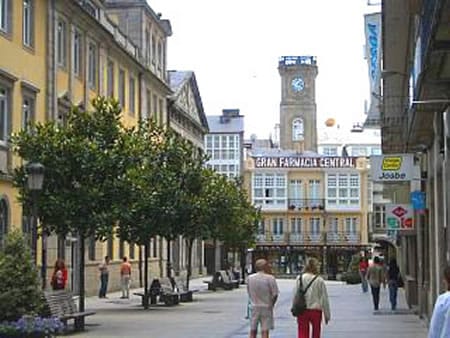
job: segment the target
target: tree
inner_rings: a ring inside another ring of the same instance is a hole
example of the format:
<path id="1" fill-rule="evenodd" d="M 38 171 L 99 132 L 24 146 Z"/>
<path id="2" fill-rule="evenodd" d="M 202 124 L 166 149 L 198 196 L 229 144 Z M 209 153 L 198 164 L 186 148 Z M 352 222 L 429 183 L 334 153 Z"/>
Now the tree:
<path id="1" fill-rule="evenodd" d="M 30 248 L 26 244 L 22 234 L 17 231 L 9 233 L 6 237 L 5 244 L 3 251 L 0 251 L 0 322 L 17 320 L 22 316 L 36 314 L 40 313 L 43 309 L 42 293 L 40 289 L 37 268 L 33 265 Z"/>
<path id="2" fill-rule="evenodd" d="M 46 168 L 43 189 L 37 201 L 40 223 L 44 231 L 60 235 L 77 234 L 78 238 L 80 265 L 79 275 L 80 287 L 80 311 L 84 311 L 84 273 L 85 239 L 91 237 L 99 239 L 104 238 L 111 234 L 113 226 L 122 210 L 122 195 L 119 177 L 123 177 L 131 160 L 123 149 L 126 144 L 123 139 L 124 128 L 120 121 L 121 109 L 117 101 L 109 101 L 99 96 L 93 102 L 94 110 L 90 112 L 74 109 L 70 112 L 66 125 L 61 125 L 54 121 L 33 124 L 29 129 L 20 131 L 12 136 L 13 149 L 25 162 L 41 162 Z M 29 204 L 30 196 L 25 184 L 26 175 L 24 165 L 15 169 L 15 184 L 19 189 L 20 199 L 25 205 Z"/>

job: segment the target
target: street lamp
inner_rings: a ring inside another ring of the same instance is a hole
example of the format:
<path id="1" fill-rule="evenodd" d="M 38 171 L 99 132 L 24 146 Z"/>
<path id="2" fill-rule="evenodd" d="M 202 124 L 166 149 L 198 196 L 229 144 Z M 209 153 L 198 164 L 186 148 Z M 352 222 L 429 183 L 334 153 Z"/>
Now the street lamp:
<path id="1" fill-rule="evenodd" d="M 31 232 L 32 236 L 31 240 L 31 244 L 33 259 L 36 265 L 37 261 L 37 219 L 38 215 L 37 208 L 37 197 L 40 190 L 42 190 L 43 183 L 44 177 L 44 166 L 39 163 L 35 163 L 31 162 L 26 166 L 27 180 L 27 186 L 31 194 L 31 219 L 32 217 Z M 43 285 L 45 285 L 45 272 L 42 276 L 43 280 Z M 43 258 L 45 258 L 44 243 L 43 244 Z M 42 272 L 44 272 L 44 259 L 42 265 Z"/>

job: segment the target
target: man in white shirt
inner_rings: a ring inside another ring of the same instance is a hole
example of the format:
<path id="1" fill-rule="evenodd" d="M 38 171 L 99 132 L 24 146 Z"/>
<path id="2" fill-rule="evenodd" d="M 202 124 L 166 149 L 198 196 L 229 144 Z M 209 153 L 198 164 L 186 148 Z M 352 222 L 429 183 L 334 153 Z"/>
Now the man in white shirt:
<path id="1" fill-rule="evenodd" d="M 261 327 L 261 338 L 269 338 L 269 330 L 274 329 L 273 309 L 278 297 L 279 291 L 275 277 L 270 274 L 270 266 L 265 259 L 258 259 L 255 264 L 256 273 L 248 277 L 247 289 L 251 305 L 250 338 L 256 338 L 259 324 Z"/>
<path id="2" fill-rule="evenodd" d="M 446 338 L 450 337 L 450 266 L 447 266 L 444 271 L 444 280 L 447 287 L 447 291 L 439 296 L 436 301 L 430 323 L 428 338 Z"/>

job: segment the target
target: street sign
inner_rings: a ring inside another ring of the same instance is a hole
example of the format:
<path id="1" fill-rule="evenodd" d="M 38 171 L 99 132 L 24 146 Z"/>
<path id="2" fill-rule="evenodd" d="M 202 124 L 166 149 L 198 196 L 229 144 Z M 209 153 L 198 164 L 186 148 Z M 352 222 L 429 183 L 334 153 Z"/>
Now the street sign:
<path id="1" fill-rule="evenodd" d="M 386 219 L 387 225 L 389 230 L 414 230 L 414 214 L 412 206 L 408 204 L 386 204 Z"/>
<path id="2" fill-rule="evenodd" d="M 371 155 L 370 160 L 371 176 L 372 180 L 376 182 L 391 181 L 408 181 L 412 180 L 414 176 L 415 170 L 413 155 L 409 154 L 390 154 L 388 155 Z"/>

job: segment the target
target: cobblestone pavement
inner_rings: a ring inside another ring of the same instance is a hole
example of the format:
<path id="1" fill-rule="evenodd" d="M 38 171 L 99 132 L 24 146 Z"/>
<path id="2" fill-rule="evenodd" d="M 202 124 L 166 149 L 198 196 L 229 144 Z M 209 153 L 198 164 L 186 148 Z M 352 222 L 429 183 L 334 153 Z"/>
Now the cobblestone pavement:
<path id="1" fill-rule="evenodd" d="M 110 293 L 108 299 L 88 298 L 85 305 L 88 310 L 96 310 L 97 314 L 86 319 L 86 331 L 68 337 L 91 338 L 113 337 L 132 338 L 207 338 L 239 338 L 248 337 L 248 322 L 245 318 L 247 299 L 245 285 L 230 291 L 207 291 L 202 279 L 192 280 L 192 288 L 201 288 L 200 292 L 194 294 L 194 302 L 181 304 L 173 307 L 166 307 L 162 305 L 154 306 L 145 311 L 140 305 L 140 297 L 134 296 L 129 300 L 120 299 L 120 293 Z M 393 314 L 389 309 L 387 290 L 381 290 L 380 312 L 373 313 L 370 293 L 363 294 L 359 285 L 347 285 L 336 282 L 327 282 L 330 298 L 332 317 L 330 324 L 324 327 L 323 338 L 426 338 L 426 325 L 415 315 L 408 310 L 405 303 L 403 289 L 399 294 L 399 310 Z M 275 310 L 275 330 L 271 332 L 271 338 L 279 338 L 296 337 L 296 323 L 289 311 L 294 280 L 278 280 L 281 294 Z"/>

